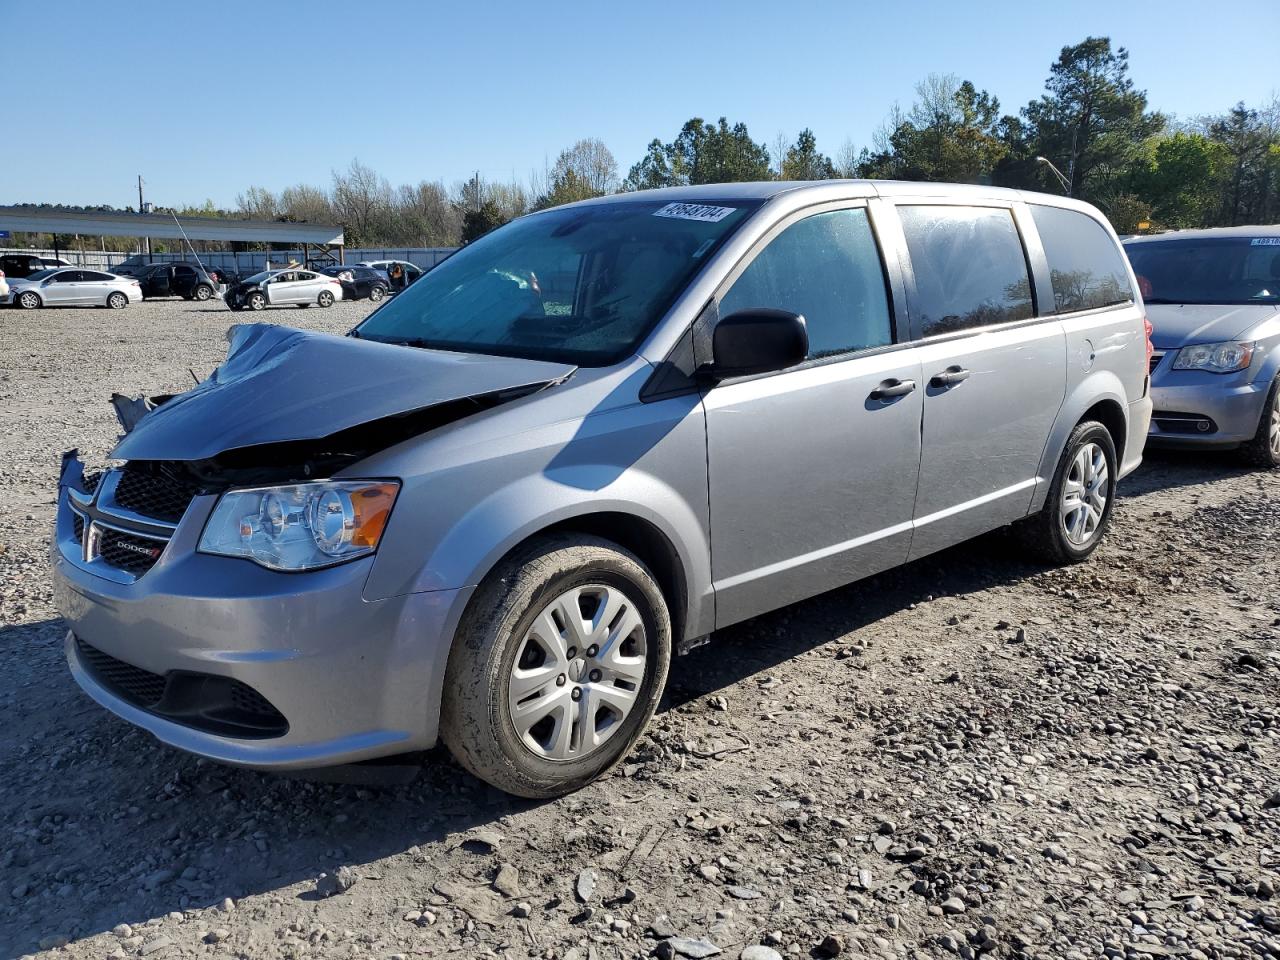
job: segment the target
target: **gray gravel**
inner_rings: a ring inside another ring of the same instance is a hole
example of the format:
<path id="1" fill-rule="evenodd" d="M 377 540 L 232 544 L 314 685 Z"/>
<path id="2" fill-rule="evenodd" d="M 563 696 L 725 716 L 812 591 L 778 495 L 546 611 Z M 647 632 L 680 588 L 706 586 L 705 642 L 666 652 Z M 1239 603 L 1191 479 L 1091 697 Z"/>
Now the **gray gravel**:
<path id="1" fill-rule="evenodd" d="M 0 311 L 0 658 L 0 804 L 7 836 L 0 850 L 0 957 L 38 952 L 82 958 L 495 956 L 562 958 L 669 956 L 800 957 L 1280 958 L 1280 558 L 1280 475 L 1243 471 L 1229 457 L 1157 456 L 1127 482 L 1110 538 L 1091 563 L 1060 571 L 1030 566 L 998 535 L 723 632 L 673 668 L 670 693 L 647 735 L 615 776 L 567 799 L 540 804 L 510 800 L 463 775 L 443 753 L 432 753 L 412 784 L 390 787 L 330 785 L 224 768 L 166 749 L 80 695 L 63 666 L 45 559 L 59 453 L 70 445 L 102 458 L 117 434 L 109 393 L 176 390 L 222 358 L 229 311 L 175 300 L 108 310 Z M 260 318 L 342 332 L 368 308 L 344 303 L 328 311 L 273 310 Z"/>

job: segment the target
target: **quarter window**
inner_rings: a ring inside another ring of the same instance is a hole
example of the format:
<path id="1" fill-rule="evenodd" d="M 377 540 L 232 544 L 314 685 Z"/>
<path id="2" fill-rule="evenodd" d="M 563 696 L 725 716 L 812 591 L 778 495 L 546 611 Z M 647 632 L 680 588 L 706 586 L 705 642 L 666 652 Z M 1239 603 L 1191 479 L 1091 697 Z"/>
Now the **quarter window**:
<path id="1" fill-rule="evenodd" d="M 1121 252 L 1108 232 L 1093 218 L 1074 210 L 1034 204 L 1030 208 L 1049 265 L 1054 301 L 1054 312 L 1061 313 L 1109 306 L 1133 301 L 1134 296 Z"/>
<path id="2" fill-rule="evenodd" d="M 915 296 L 911 303 L 919 335 L 925 337 L 1030 318 L 1034 312 L 1027 262 L 1011 212 L 1007 209 L 941 205 L 898 207 L 915 278 Z"/>
<path id="3" fill-rule="evenodd" d="M 719 302 L 720 316 L 752 308 L 779 309 L 802 315 L 807 323 L 810 358 L 818 358 L 892 343 L 890 312 L 882 264 L 865 209 L 850 209 L 817 214 L 798 221 L 780 232 L 751 262 Z"/>

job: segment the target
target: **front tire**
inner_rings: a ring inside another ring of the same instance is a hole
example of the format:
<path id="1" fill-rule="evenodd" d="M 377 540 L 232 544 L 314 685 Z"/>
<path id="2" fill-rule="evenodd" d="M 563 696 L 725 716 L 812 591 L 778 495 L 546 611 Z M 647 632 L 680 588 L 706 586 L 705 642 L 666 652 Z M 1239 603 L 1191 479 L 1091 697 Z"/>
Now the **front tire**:
<path id="1" fill-rule="evenodd" d="M 318 295 L 317 302 L 320 307 L 325 308 L 331 307 L 335 301 L 334 295 L 331 291 L 325 290 Z"/>
<path id="2" fill-rule="evenodd" d="M 107 299 L 107 306 L 114 310 L 125 309 L 128 305 L 128 297 L 124 293 L 116 292 L 109 295 Z"/>
<path id="3" fill-rule="evenodd" d="M 1274 469 L 1280 466 L 1280 376 L 1272 384 L 1264 406 L 1256 433 L 1253 439 L 1241 447 L 1241 455 L 1247 464 L 1266 469 Z"/>
<path id="4" fill-rule="evenodd" d="M 213 291 L 211 287 L 206 284 L 199 284 L 194 291 L 194 299 L 198 301 L 208 301 L 213 295 Z"/>
<path id="5" fill-rule="evenodd" d="M 371 302 L 377 303 L 380 302 L 385 298 L 386 294 L 385 288 L 379 284 L 375 284 L 370 290 L 368 298 Z"/>
<path id="6" fill-rule="evenodd" d="M 246 306 L 251 310 L 256 312 L 265 309 L 267 303 L 265 295 L 263 293 L 255 291 L 249 295 L 246 301 Z"/>
<path id="7" fill-rule="evenodd" d="M 1055 472 L 1044 508 L 1040 513 L 1022 522 L 1021 531 L 1023 542 L 1039 559 L 1058 565 L 1074 564 L 1087 559 L 1096 549 L 1109 526 L 1114 505 L 1117 479 L 1117 458 L 1113 439 L 1105 426 L 1097 421 L 1084 421 L 1072 431 Z"/>
<path id="8" fill-rule="evenodd" d="M 19 294 L 16 302 L 19 307 L 25 309 L 35 309 L 42 306 L 42 301 L 38 294 L 30 291 L 27 291 Z"/>
<path id="9" fill-rule="evenodd" d="M 456 759 L 475 776 L 508 793 L 533 799 L 565 795 L 602 776 L 625 756 L 645 728 L 661 697 L 670 661 L 671 625 L 666 603 L 651 573 L 638 558 L 612 542 L 596 537 L 567 535 L 537 539 L 502 562 L 478 589 L 462 622 L 448 662 L 440 734 Z"/>

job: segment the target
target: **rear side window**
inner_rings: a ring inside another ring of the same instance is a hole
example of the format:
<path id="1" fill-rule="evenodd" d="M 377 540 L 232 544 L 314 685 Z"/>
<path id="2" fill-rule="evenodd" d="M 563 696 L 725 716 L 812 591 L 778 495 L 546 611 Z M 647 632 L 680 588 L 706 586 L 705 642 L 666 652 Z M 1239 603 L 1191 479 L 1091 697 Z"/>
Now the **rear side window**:
<path id="1" fill-rule="evenodd" d="M 97 282 L 113 280 L 113 277 L 107 274 L 89 271 L 83 271 L 79 274 L 83 280 Z"/>
<path id="2" fill-rule="evenodd" d="M 757 255 L 719 302 L 720 316 L 751 308 L 779 309 L 802 315 L 807 322 L 810 358 L 818 358 L 887 344 L 892 341 L 890 312 L 883 268 L 865 209 L 852 209 L 816 214 L 788 226 Z"/>
<path id="3" fill-rule="evenodd" d="M 1006 209 L 940 205 L 900 206 L 899 209 L 915 279 L 916 294 L 911 304 L 919 336 L 925 337 L 1030 318 L 1034 313 L 1027 262 L 1011 212 Z"/>
<path id="4" fill-rule="evenodd" d="M 1073 210 L 1034 204 L 1029 206 L 1049 264 L 1054 301 L 1054 312 L 1060 313 L 1104 307 L 1133 301 L 1134 297 L 1122 254 L 1115 242 L 1103 227 L 1091 217 Z"/>

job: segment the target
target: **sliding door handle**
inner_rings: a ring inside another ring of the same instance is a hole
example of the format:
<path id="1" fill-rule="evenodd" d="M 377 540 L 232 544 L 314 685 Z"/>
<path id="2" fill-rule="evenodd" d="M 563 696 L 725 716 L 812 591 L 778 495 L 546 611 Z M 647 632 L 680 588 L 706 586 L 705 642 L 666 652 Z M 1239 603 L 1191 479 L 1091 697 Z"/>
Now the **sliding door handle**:
<path id="1" fill-rule="evenodd" d="M 878 387 L 870 393 L 871 400 L 888 400 L 907 395 L 916 389 L 916 384 L 914 380 L 889 379 L 880 383 Z"/>

